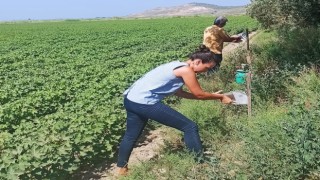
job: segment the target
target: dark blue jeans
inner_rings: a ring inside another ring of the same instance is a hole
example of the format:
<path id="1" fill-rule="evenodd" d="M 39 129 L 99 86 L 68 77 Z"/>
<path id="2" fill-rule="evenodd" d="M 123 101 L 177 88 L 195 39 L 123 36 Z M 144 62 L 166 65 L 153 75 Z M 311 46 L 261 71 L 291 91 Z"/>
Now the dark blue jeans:
<path id="1" fill-rule="evenodd" d="M 160 102 L 153 105 L 138 104 L 129 100 L 126 97 L 123 102 L 127 112 L 126 131 L 120 144 L 117 166 L 122 167 L 126 166 L 133 148 L 137 140 L 141 134 L 148 120 L 151 119 L 163 124 L 177 129 L 184 132 L 184 140 L 186 145 L 189 150 L 197 154 L 202 154 L 202 146 L 200 138 L 198 131 L 198 127 L 196 123 L 190 120 L 180 113 L 166 105 Z"/>

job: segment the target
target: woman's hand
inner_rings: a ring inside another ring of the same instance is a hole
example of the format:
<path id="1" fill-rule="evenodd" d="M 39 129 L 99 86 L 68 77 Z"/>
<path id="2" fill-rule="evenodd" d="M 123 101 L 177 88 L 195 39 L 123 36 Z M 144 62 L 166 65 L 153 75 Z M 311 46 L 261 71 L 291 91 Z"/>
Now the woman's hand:
<path id="1" fill-rule="evenodd" d="M 216 92 L 213 93 L 215 94 L 222 94 L 223 90 L 219 90 Z"/>
<path id="2" fill-rule="evenodd" d="M 238 43 L 236 42 L 241 42 L 241 36 L 239 36 L 233 35 L 235 36 L 231 36 L 232 40 L 232 42 Z"/>
<path id="3" fill-rule="evenodd" d="M 225 104 L 232 104 L 234 101 L 229 97 L 225 95 L 224 94 L 221 100 L 222 103 Z"/>

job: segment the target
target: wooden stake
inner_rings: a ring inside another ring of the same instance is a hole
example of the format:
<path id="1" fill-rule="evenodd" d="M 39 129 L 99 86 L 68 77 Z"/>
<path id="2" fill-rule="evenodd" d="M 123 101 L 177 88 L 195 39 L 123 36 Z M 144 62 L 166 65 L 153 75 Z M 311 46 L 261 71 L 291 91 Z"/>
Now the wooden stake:
<path id="1" fill-rule="evenodd" d="M 248 115 L 250 118 L 252 114 L 251 97 L 251 53 L 249 45 L 249 34 L 248 29 L 246 29 L 247 49 L 247 63 L 249 67 L 249 70 L 246 77 L 246 85 L 248 100 L 248 106 L 247 104 L 248 111 Z"/>

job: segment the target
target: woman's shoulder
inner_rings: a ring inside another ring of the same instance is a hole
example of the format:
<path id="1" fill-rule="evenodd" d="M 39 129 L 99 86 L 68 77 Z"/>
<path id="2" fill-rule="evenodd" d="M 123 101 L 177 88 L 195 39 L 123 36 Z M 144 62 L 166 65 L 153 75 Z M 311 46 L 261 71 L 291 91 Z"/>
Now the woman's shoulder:
<path id="1" fill-rule="evenodd" d="M 175 69 L 174 70 L 174 74 L 178 77 L 182 77 L 183 75 L 190 74 L 194 74 L 195 72 L 187 65 L 185 66 L 181 66 Z"/>

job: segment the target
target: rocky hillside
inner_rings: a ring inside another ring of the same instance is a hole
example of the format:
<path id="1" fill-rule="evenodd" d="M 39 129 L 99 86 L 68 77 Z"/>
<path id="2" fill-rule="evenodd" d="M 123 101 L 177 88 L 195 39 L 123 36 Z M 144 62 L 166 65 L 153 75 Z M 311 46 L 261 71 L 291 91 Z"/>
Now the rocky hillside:
<path id="1" fill-rule="evenodd" d="M 146 11 L 141 13 L 130 15 L 127 17 L 134 18 L 138 18 L 157 17 L 178 16 L 184 16 L 205 15 L 234 15 L 245 14 L 246 10 L 245 11 L 245 6 L 219 6 L 210 4 L 200 3 L 190 3 L 188 4 L 179 6 L 169 7 L 161 7 L 149 10 Z"/>

